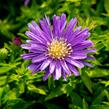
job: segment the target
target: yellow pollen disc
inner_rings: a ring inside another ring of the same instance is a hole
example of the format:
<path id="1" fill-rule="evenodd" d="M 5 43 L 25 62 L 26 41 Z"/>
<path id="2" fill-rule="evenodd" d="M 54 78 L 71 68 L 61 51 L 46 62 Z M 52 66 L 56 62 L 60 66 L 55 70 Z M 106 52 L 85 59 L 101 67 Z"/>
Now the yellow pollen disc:
<path id="1" fill-rule="evenodd" d="M 68 44 L 64 41 L 63 40 L 57 41 L 59 40 L 53 40 L 48 46 L 48 55 L 52 57 L 53 58 L 58 59 L 62 59 L 66 56 L 70 54 L 72 51 L 70 44 Z"/>

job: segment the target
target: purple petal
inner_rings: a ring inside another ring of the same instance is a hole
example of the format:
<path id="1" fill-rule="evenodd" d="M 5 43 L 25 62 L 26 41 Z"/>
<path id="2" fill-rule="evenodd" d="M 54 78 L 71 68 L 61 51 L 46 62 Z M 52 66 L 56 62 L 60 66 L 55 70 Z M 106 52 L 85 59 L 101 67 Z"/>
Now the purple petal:
<path id="1" fill-rule="evenodd" d="M 54 37 L 59 37 L 60 35 L 60 17 L 55 15 L 53 17 L 53 31 Z"/>
<path id="2" fill-rule="evenodd" d="M 74 32 L 75 33 L 79 33 L 81 31 L 82 27 L 83 26 L 80 26 L 76 28 Z"/>
<path id="3" fill-rule="evenodd" d="M 44 38 L 42 32 L 43 32 L 37 24 L 37 22 L 36 24 L 33 20 L 32 23 L 29 23 L 28 26 L 31 32 L 35 34 L 36 36 L 40 36 L 40 37 L 45 39 L 46 41 L 46 38 Z"/>
<path id="4" fill-rule="evenodd" d="M 48 58 L 44 55 L 42 54 L 37 56 L 36 56 L 32 58 L 32 63 L 37 63 L 45 60 L 46 59 Z"/>
<path id="5" fill-rule="evenodd" d="M 93 65 L 87 62 L 83 62 L 83 64 L 89 67 L 93 67 Z"/>
<path id="6" fill-rule="evenodd" d="M 78 71 L 73 65 L 69 64 L 68 65 L 70 69 L 74 74 L 75 76 L 79 76 L 80 75 Z"/>
<path id="7" fill-rule="evenodd" d="M 61 68 L 60 63 L 57 63 L 56 66 L 54 77 L 54 80 L 58 80 L 61 76 Z"/>
<path id="8" fill-rule="evenodd" d="M 79 33 L 82 28 L 80 25 L 79 28 L 78 26 L 74 32 L 71 32 L 70 36 L 69 34 L 69 38 L 67 38 L 68 43 L 72 42 L 74 38 L 75 38 L 78 33 L 78 31 Z"/>
<path id="9" fill-rule="evenodd" d="M 89 50 L 79 50 L 75 51 L 77 50 L 73 51 L 72 55 L 73 54 L 76 55 L 74 54 L 79 54 L 83 55 L 81 54 L 85 55 L 89 53 L 95 53 L 96 51 L 96 49 L 93 49 Z"/>
<path id="10" fill-rule="evenodd" d="M 72 42 L 72 46 L 74 46 L 79 43 L 80 43 L 86 39 L 89 35 L 88 33 L 88 29 L 87 28 L 83 30 L 79 33 L 77 35 L 72 41 L 71 44 Z"/>
<path id="11" fill-rule="evenodd" d="M 41 27 L 45 34 L 47 34 L 47 37 L 49 41 L 50 41 L 52 37 L 52 33 L 50 27 L 50 22 L 48 18 L 46 17 L 45 19 L 41 20 L 40 19 L 40 23 Z"/>
<path id="12" fill-rule="evenodd" d="M 92 47 L 94 45 L 92 41 L 88 40 L 86 41 L 85 41 L 75 46 L 73 46 L 74 51 L 75 50 L 79 50 L 84 49 L 90 47 Z"/>
<path id="13" fill-rule="evenodd" d="M 46 51 L 47 51 L 47 47 L 46 47 L 41 44 L 40 45 L 38 44 L 22 44 L 21 47 L 25 49 L 27 49 L 31 52 L 36 53 L 42 53 Z"/>
<path id="14" fill-rule="evenodd" d="M 35 64 L 30 64 L 28 67 L 29 70 L 34 70 L 35 69 L 37 65 Z"/>
<path id="15" fill-rule="evenodd" d="M 46 69 L 48 67 L 52 60 L 50 59 L 46 59 L 48 60 L 45 60 L 42 64 L 40 68 L 41 70 L 42 71 Z"/>
<path id="16" fill-rule="evenodd" d="M 87 58 L 87 55 L 81 54 L 73 54 L 69 56 L 71 58 L 75 60 L 76 59 L 83 59 Z"/>
<path id="17" fill-rule="evenodd" d="M 56 64 L 57 63 L 53 61 L 50 63 L 49 70 L 51 74 L 54 72 Z"/>
<path id="18" fill-rule="evenodd" d="M 96 49 L 93 49 L 89 50 L 85 50 L 86 53 L 95 53 L 96 51 Z"/>
<path id="19" fill-rule="evenodd" d="M 44 54 L 46 51 L 42 49 L 35 48 L 31 48 L 29 51 L 33 53 L 36 53 L 40 55 L 40 54 Z"/>
<path id="20" fill-rule="evenodd" d="M 71 55 L 70 56 L 70 57 L 77 56 L 83 57 L 87 56 L 87 53 L 86 53 L 82 51 L 80 52 L 81 51 L 77 52 L 79 51 L 74 52 L 74 50 Z"/>
<path id="21" fill-rule="evenodd" d="M 41 43 L 36 42 L 38 41 L 32 40 L 26 40 L 27 43 L 31 45 L 32 44 L 40 45 L 46 47 L 47 47 L 47 44 Z"/>
<path id="22" fill-rule="evenodd" d="M 34 28 L 31 28 L 29 27 L 31 31 L 33 29 L 35 30 L 35 33 L 38 37 L 39 35 L 41 36 L 42 35 L 42 31 L 36 22 L 35 22 L 33 20 L 31 24 Z M 28 26 L 29 26 L 29 25 Z"/>
<path id="23" fill-rule="evenodd" d="M 30 46 L 32 45 L 28 44 L 22 44 L 21 47 L 25 49 L 30 49 Z"/>
<path id="24" fill-rule="evenodd" d="M 40 64 L 36 65 L 38 64 L 32 64 L 27 67 L 29 68 L 27 69 L 32 70 L 32 74 L 33 74 L 39 71 Z"/>
<path id="25" fill-rule="evenodd" d="M 48 49 L 46 47 L 40 44 L 41 45 L 35 44 L 22 44 L 21 47 L 25 49 L 27 49 L 31 51 L 32 49 L 42 51 L 46 51 Z"/>
<path id="26" fill-rule="evenodd" d="M 92 49 L 90 50 L 80 50 L 74 52 L 77 53 L 75 52 L 86 54 L 91 53 L 95 53 L 96 51 L 96 49 Z"/>
<path id="27" fill-rule="evenodd" d="M 61 36 L 63 31 L 64 33 L 64 29 L 66 25 L 66 15 L 63 13 L 60 18 L 60 34 Z"/>
<path id="28" fill-rule="evenodd" d="M 95 58 L 91 56 L 87 56 L 87 58 L 85 59 L 90 60 L 95 60 Z"/>
<path id="29" fill-rule="evenodd" d="M 48 50 L 46 49 L 48 48 L 44 46 L 40 44 L 41 45 L 37 44 L 31 44 L 31 50 L 33 48 L 37 50 L 44 51 Z"/>
<path id="30" fill-rule="evenodd" d="M 35 29 L 35 33 L 36 35 L 41 37 L 43 40 L 48 41 L 46 37 L 44 36 L 43 32 L 39 26 L 37 24 L 37 22 L 36 24 L 33 20 L 31 26 L 32 24 Z M 32 29 L 31 28 L 31 30 L 32 30 Z"/>
<path id="31" fill-rule="evenodd" d="M 66 82 L 67 78 L 66 80 L 66 74 L 64 70 L 62 72 L 62 76 Z"/>
<path id="32" fill-rule="evenodd" d="M 25 34 L 32 39 L 37 41 L 38 44 L 38 42 L 41 43 L 45 43 L 45 41 L 40 37 L 33 33 L 29 31 L 25 31 L 27 32 Z"/>
<path id="33" fill-rule="evenodd" d="M 33 33 L 37 35 L 40 35 L 37 33 L 37 29 L 30 23 L 28 23 L 29 30 Z"/>
<path id="34" fill-rule="evenodd" d="M 36 54 L 30 53 L 28 54 L 22 54 L 21 56 L 24 60 L 28 60 L 33 58 L 37 55 Z"/>
<path id="35" fill-rule="evenodd" d="M 71 58 L 67 58 L 66 61 L 75 66 L 79 68 L 83 68 L 84 66 L 85 65 L 81 62 L 76 60 L 74 60 Z"/>
<path id="36" fill-rule="evenodd" d="M 71 75 L 71 73 L 65 61 L 61 61 L 61 64 L 64 71 L 69 75 Z"/>
<path id="37" fill-rule="evenodd" d="M 71 19 L 66 28 L 65 35 L 66 38 L 70 38 L 69 37 L 72 32 L 72 30 L 73 30 L 77 23 L 77 19 L 75 18 L 73 19 Z"/>
<path id="38" fill-rule="evenodd" d="M 88 38 L 83 35 L 87 35 L 89 32 L 88 33 L 89 29 L 87 28 L 83 29 L 82 31 L 78 32 L 79 33 L 75 36 L 78 37 L 84 36 L 84 38 Z M 89 36 L 89 35 L 88 34 L 88 36 Z"/>
<path id="39" fill-rule="evenodd" d="M 47 70 L 43 78 L 44 81 L 48 79 L 48 77 L 50 74 L 49 70 Z"/>

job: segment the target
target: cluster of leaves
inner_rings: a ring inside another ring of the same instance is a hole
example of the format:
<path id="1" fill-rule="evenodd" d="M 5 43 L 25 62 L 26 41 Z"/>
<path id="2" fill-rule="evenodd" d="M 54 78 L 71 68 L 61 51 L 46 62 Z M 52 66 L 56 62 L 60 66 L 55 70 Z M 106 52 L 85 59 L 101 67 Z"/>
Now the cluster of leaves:
<path id="1" fill-rule="evenodd" d="M 24 6 L 23 0 L 11 0 L 11 1 L 7 0 L 4 2 L 0 0 L 0 10 L 1 14 L 0 23 L 0 78 L 0 108 L 3 109 L 62 109 L 109 109 L 109 50 L 109 4 L 109 0 L 30 0 L 29 4 L 28 6 Z M 97 49 L 97 53 L 95 55 L 96 60 L 92 62 L 94 66 L 93 68 L 88 68 L 86 67 L 82 70 L 80 70 L 82 76 L 78 77 L 68 77 L 68 81 L 64 81 L 61 79 L 55 82 L 52 77 L 49 77 L 47 81 L 43 81 L 42 78 L 45 72 L 39 72 L 33 75 L 31 73 L 27 68 L 29 61 L 25 61 L 21 59 L 20 55 L 26 52 L 19 47 L 21 46 L 15 45 L 12 41 L 14 37 L 19 36 L 24 44 L 27 37 L 23 34 L 27 29 L 27 23 L 35 20 L 36 22 L 44 16 L 44 14 L 50 16 L 51 21 L 54 14 L 60 15 L 62 13 L 66 13 L 69 21 L 73 17 L 77 17 L 78 21 L 78 25 L 82 25 L 84 29 L 84 27 L 88 27 L 92 34 L 90 38 L 95 44 L 95 48 Z"/>

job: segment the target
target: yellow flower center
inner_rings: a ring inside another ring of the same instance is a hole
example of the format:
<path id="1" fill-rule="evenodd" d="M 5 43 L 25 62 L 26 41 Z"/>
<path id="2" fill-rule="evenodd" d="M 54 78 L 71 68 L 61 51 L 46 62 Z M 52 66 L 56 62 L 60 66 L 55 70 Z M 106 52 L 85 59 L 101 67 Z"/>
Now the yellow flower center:
<path id="1" fill-rule="evenodd" d="M 48 55 L 52 57 L 52 58 L 59 59 L 64 59 L 64 57 L 68 56 L 72 51 L 72 49 L 69 43 L 68 45 L 64 40 L 58 40 L 57 39 L 53 40 L 49 45 L 48 43 Z"/>

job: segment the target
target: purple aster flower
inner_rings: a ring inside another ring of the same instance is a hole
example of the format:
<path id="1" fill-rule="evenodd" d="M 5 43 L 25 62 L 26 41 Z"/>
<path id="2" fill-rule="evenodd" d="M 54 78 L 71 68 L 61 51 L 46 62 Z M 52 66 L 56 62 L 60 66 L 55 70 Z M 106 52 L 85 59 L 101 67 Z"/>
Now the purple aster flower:
<path id="1" fill-rule="evenodd" d="M 27 40 L 27 44 L 22 44 L 22 48 L 29 50 L 29 52 L 28 54 L 24 54 L 22 55 L 23 59 L 32 61 L 32 64 L 27 67 L 31 70 L 32 70 L 33 75 L 36 72 L 41 71 L 45 71 L 45 75 L 43 79 L 45 80 L 47 79 L 49 75 L 53 75 L 55 81 L 56 80 L 57 80 L 62 76 L 65 80 L 67 75 L 70 76 L 73 74 L 76 76 L 78 76 L 79 75 L 78 68 L 82 68 L 85 66 L 90 66 L 91 68 L 91 64 L 87 62 L 86 61 L 86 60 L 90 60 L 94 58 L 88 55 L 91 55 L 89 54 L 95 52 L 95 49 L 92 48 L 93 44 L 92 41 L 88 40 L 88 39 L 90 35 L 88 28 L 82 29 L 82 27 L 80 26 L 76 28 L 77 20 L 76 18 L 71 19 L 69 23 L 67 25 L 66 16 L 65 14 L 60 15 L 62 16 L 58 16 L 54 15 L 53 20 L 53 25 L 51 25 L 48 17 L 46 15 L 45 18 L 42 20 L 40 20 L 40 26 L 38 26 L 38 24 L 33 21 L 31 21 L 33 22 L 28 24 L 29 30 L 25 34 L 31 39 Z"/>

